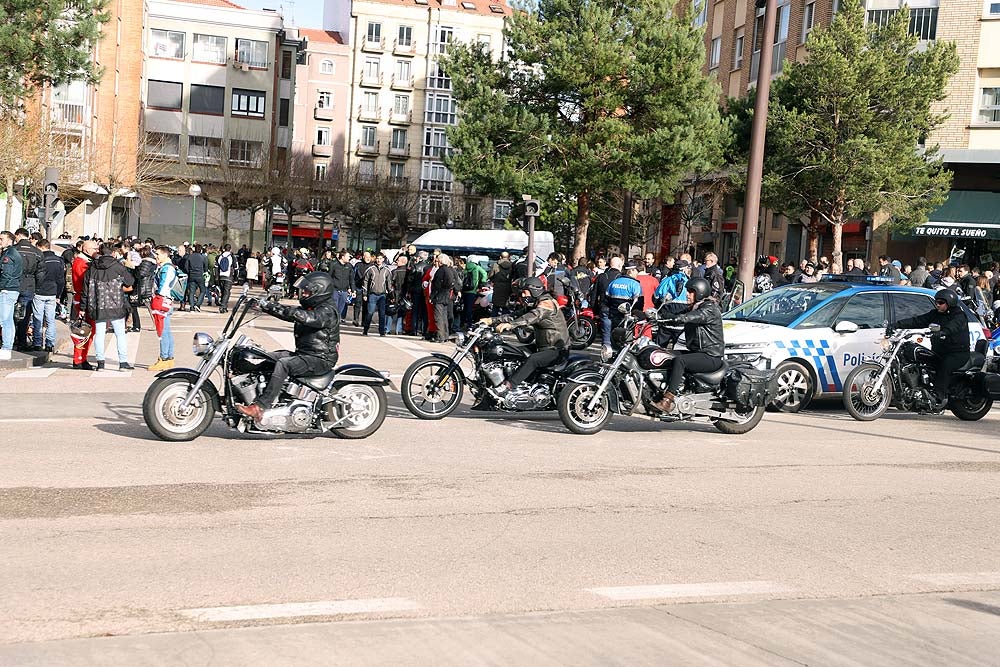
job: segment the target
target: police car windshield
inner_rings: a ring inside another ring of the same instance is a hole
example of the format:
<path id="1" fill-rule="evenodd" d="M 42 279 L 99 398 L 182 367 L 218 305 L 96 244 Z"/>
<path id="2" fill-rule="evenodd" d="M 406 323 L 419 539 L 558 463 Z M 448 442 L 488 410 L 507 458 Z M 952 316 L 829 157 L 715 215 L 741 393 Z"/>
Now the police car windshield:
<path id="1" fill-rule="evenodd" d="M 787 326 L 793 321 L 839 292 L 849 289 L 851 285 L 840 283 L 812 283 L 782 287 L 761 294 L 742 305 L 726 313 L 723 318 L 727 320 L 761 323 L 782 326 Z"/>

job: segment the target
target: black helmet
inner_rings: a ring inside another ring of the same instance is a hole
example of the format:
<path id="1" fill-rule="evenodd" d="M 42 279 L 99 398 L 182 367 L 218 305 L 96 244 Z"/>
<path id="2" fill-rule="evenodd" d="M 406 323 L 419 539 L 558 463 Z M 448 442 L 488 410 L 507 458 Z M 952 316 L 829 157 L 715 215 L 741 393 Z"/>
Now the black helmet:
<path id="1" fill-rule="evenodd" d="M 694 294 L 696 304 L 711 295 L 711 288 L 710 284 L 706 279 L 697 277 L 690 280 L 686 283 L 686 291 Z"/>
<path id="2" fill-rule="evenodd" d="M 334 291 L 333 281 L 331 275 L 324 272 L 316 271 L 299 278 L 294 285 L 298 292 L 300 304 L 305 307 L 314 307 L 330 299 Z"/>
<path id="3" fill-rule="evenodd" d="M 528 291 L 531 296 L 523 298 L 526 305 L 531 306 L 535 305 L 545 292 L 545 286 L 539 277 L 530 277 L 521 281 L 519 288 L 521 292 Z"/>
<path id="4" fill-rule="evenodd" d="M 946 288 L 938 290 L 935 296 L 935 301 L 944 301 L 948 306 L 949 310 L 956 308 L 958 305 L 958 297 L 955 291 Z"/>

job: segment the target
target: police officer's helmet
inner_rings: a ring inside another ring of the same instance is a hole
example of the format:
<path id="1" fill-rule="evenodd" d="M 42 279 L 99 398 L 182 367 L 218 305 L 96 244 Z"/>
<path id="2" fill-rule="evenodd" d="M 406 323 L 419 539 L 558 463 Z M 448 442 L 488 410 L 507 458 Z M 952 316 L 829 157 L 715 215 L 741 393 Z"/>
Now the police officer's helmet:
<path id="1" fill-rule="evenodd" d="M 711 295 L 711 287 L 709 282 L 703 278 L 693 278 L 686 283 L 686 288 L 687 292 L 693 293 L 695 303 L 699 302 Z"/>
<path id="2" fill-rule="evenodd" d="M 537 277 L 530 277 L 522 280 L 519 288 L 522 293 L 522 297 L 526 305 L 531 306 L 535 305 L 545 292 L 545 287 L 543 282 Z M 529 293 L 529 297 L 523 297 L 524 290 Z"/>
<path id="3" fill-rule="evenodd" d="M 298 279 L 294 285 L 298 292 L 300 304 L 305 307 L 315 307 L 330 299 L 334 291 L 331 275 L 325 272 L 314 271 Z"/>
<path id="4" fill-rule="evenodd" d="M 940 289 L 935 295 L 935 301 L 938 302 L 944 301 L 947 305 L 949 310 L 956 308 L 958 305 L 958 297 L 955 291 L 948 289 Z"/>

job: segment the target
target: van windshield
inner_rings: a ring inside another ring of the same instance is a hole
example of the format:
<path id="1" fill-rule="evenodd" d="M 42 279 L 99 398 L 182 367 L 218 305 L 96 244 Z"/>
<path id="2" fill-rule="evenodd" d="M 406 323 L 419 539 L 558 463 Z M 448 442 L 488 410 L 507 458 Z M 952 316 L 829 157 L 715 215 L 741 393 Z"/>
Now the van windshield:
<path id="1" fill-rule="evenodd" d="M 851 286 L 846 284 L 832 283 L 811 283 L 783 287 L 768 291 L 731 310 L 724 315 L 725 320 L 752 322 L 785 326 L 828 299 Z"/>

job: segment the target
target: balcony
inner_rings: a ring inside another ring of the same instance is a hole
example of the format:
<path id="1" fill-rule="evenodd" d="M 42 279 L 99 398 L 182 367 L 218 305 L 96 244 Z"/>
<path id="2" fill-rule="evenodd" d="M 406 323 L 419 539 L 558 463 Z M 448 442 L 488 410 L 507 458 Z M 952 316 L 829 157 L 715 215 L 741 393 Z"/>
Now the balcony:
<path id="1" fill-rule="evenodd" d="M 410 144 L 406 144 L 405 146 L 394 146 L 390 144 L 388 151 L 388 156 L 395 158 L 406 158 L 410 157 Z"/>
<path id="2" fill-rule="evenodd" d="M 398 78 L 397 76 L 393 75 L 391 82 L 391 89 L 400 90 L 412 91 L 414 87 L 414 80 L 412 76 L 404 78 Z"/>
<path id="3" fill-rule="evenodd" d="M 356 145 L 356 155 L 378 155 L 380 151 L 380 141 L 377 141 L 373 144 L 365 144 L 359 139 Z"/>
<path id="4" fill-rule="evenodd" d="M 383 38 L 376 40 L 370 40 L 366 38 L 361 44 L 362 52 L 381 53 L 385 51 L 385 39 Z"/>
<path id="5" fill-rule="evenodd" d="M 416 53 L 415 43 L 411 40 L 408 44 L 401 44 L 397 38 L 393 45 L 393 54 L 400 56 L 414 56 Z"/>
<path id="6" fill-rule="evenodd" d="M 383 77 L 381 73 L 374 75 L 366 73 L 359 78 L 359 86 L 366 87 L 381 88 L 383 84 Z"/>
<path id="7" fill-rule="evenodd" d="M 312 144 L 312 154 L 314 157 L 329 158 L 333 156 L 333 146 L 328 144 Z"/>
<path id="8" fill-rule="evenodd" d="M 367 108 L 363 105 L 359 105 L 358 112 L 358 120 L 363 121 L 381 121 L 381 111 L 377 108 Z"/>
<path id="9" fill-rule="evenodd" d="M 335 119 L 335 109 L 331 106 L 326 107 L 317 105 L 314 109 L 314 120 L 331 121 Z"/>
<path id="10" fill-rule="evenodd" d="M 412 123 L 412 111 L 401 112 L 394 110 L 390 113 L 388 121 L 390 124 L 403 125 L 408 125 Z"/>
<path id="11" fill-rule="evenodd" d="M 72 102 L 53 100 L 51 110 L 53 123 L 58 127 L 65 129 L 82 129 L 84 122 L 84 104 L 81 102 Z"/>
<path id="12" fill-rule="evenodd" d="M 409 177 L 399 177 L 389 176 L 387 179 L 387 184 L 389 188 L 396 189 L 404 190 L 409 188 Z"/>

